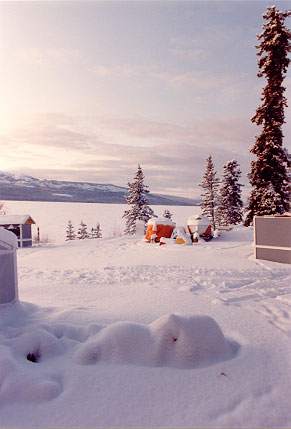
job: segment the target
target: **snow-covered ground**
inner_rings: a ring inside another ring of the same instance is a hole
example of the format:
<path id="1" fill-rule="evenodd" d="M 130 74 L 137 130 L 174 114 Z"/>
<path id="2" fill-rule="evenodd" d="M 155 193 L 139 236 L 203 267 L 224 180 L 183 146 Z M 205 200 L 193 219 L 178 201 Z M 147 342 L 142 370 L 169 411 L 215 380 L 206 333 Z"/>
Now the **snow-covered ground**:
<path id="1" fill-rule="evenodd" d="M 51 242 L 18 251 L 19 285 L 20 303 L 0 307 L 0 427 L 43 428 L 82 427 L 127 427 L 201 427 L 291 427 L 290 391 L 291 385 L 291 268 L 287 265 L 253 259 L 253 232 L 251 228 L 238 227 L 207 243 L 203 241 L 189 246 L 147 244 L 141 236 L 118 237 L 124 226 L 121 216 L 126 206 L 116 205 L 56 203 L 6 202 L 10 214 L 30 214 L 40 227 L 41 234 L 49 236 Z M 77 226 L 81 219 L 91 227 L 96 221 L 100 223 L 104 239 L 65 242 L 65 229 L 69 218 Z M 185 224 L 189 215 L 199 212 L 199 208 L 183 207 L 168 207 L 179 225 Z M 160 216 L 165 207 L 156 206 L 155 211 Z"/>

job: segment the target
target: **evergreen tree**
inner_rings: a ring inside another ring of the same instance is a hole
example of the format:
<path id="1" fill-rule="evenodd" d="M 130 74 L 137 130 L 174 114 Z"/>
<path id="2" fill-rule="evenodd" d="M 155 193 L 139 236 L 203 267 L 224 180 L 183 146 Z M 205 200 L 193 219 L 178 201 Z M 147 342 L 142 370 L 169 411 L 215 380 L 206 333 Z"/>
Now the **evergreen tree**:
<path id="1" fill-rule="evenodd" d="M 149 192 L 148 187 L 144 185 L 144 175 L 142 169 L 140 165 L 138 165 L 138 168 L 134 178 L 134 182 L 128 182 L 129 190 L 129 196 L 125 196 L 126 203 L 132 206 L 131 209 L 125 211 L 122 217 L 126 219 L 126 225 L 125 234 L 130 235 L 135 234 L 136 228 L 136 220 L 142 220 L 146 223 L 151 217 L 155 216 L 153 210 L 149 206 L 149 202 L 146 196 Z"/>
<path id="2" fill-rule="evenodd" d="M 97 221 L 96 227 L 91 229 L 91 238 L 93 239 L 102 238 L 102 234 L 100 225 Z"/>
<path id="3" fill-rule="evenodd" d="M 73 240 L 75 240 L 76 236 L 74 230 L 74 228 L 70 219 L 68 222 L 68 224 L 66 232 L 66 241 Z"/>
<path id="4" fill-rule="evenodd" d="M 216 176 L 216 171 L 214 171 L 214 166 L 211 155 L 209 155 L 206 162 L 206 170 L 203 177 L 204 179 L 201 184 L 198 185 L 205 191 L 201 194 L 202 198 L 201 206 L 202 210 L 202 214 L 208 217 L 211 221 L 214 230 L 216 229 L 217 223 L 217 195 L 219 184 L 219 180 Z"/>
<path id="5" fill-rule="evenodd" d="M 85 239 L 89 238 L 89 235 L 87 231 L 87 226 L 82 220 L 80 223 L 80 226 L 77 233 L 78 237 L 78 239 Z"/>
<path id="6" fill-rule="evenodd" d="M 245 225 L 247 226 L 251 224 L 255 215 L 281 214 L 290 209 L 289 194 L 290 189 L 287 168 L 288 156 L 282 145 L 283 141 L 282 125 L 284 124 L 284 107 L 288 105 L 284 93 L 285 89 L 282 85 L 290 60 L 287 53 L 291 51 L 291 32 L 284 24 L 285 20 L 291 13 L 278 11 L 274 6 L 270 6 L 262 16 L 267 21 L 263 26 L 263 31 L 258 37 L 260 44 L 255 47 L 259 50 L 256 55 L 260 56 L 258 63 L 259 70 L 258 77 L 265 76 L 267 83 L 262 92 L 262 105 L 258 107 L 255 114 L 251 120 L 263 128 L 250 150 L 258 159 L 251 161 L 251 171 L 248 176 L 253 189 L 248 201 L 247 214 Z"/>
<path id="7" fill-rule="evenodd" d="M 221 185 L 218 196 L 218 200 L 219 204 L 217 210 L 217 215 L 220 225 L 238 224 L 242 222 L 242 211 L 243 203 L 241 197 L 241 184 L 239 183 L 239 179 L 241 175 L 238 162 L 235 159 L 226 163 L 223 167 L 224 170 Z"/>
<path id="8" fill-rule="evenodd" d="M 164 217 L 168 219 L 172 220 L 173 213 L 172 215 L 168 209 L 165 209 L 163 214 L 163 218 Z"/>

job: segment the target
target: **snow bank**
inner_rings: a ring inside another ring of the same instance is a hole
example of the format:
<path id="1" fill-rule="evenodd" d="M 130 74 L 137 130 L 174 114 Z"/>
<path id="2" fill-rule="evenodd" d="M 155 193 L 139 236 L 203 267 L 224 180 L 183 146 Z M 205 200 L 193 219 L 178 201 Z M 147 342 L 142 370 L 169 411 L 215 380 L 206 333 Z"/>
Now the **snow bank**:
<path id="1" fill-rule="evenodd" d="M 228 360 L 234 357 L 237 349 L 233 347 L 234 342 L 227 341 L 215 320 L 207 316 L 194 316 L 188 317 L 176 314 L 169 314 L 161 317 L 150 324 L 142 324 L 130 322 L 116 322 L 105 326 L 95 323 L 86 325 L 57 323 L 54 319 L 48 323 L 34 323 L 35 319 L 43 319 L 43 315 L 49 310 L 26 303 L 20 302 L 1 307 L 0 330 L 0 403 L 6 404 L 19 403 L 32 404 L 46 402 L 56 398 L 66 390 L 62 368 L 77 368 L 81 365 L 91 365 L 103 362 L 103 364 L 119 364 L 149 367 L 167 367 L 189 369 L 208 366 L 217 362 Z"/>
<path id="2" fill-rule="evenodd" d="M 246 227 L 242 225 L 235 225 L 232 230 L 228 231 L 221 231 L 219 232 L 220 236 L 219 240 L 222 241 L 243 242 L 247 242 L 252 243 L 254 239 L 254 231 L 253 227 Z"/>
<path id="3" fill-rule="evenodd" d="M 170 314 L 162 317 L 149 325 L 145 325 L 126 322 L 115 323 L 105 328 L 77 350 L 76 357 L 77 362 L 81 364 L 94 364 L 100 361 L 114 362 L 120 364 L 132 364 L 150 366 L 168 366 L 188 369 L 207 366 L 215 362 L 230 359 L 234 354 L 215 320 L 207 316 L 198 316 L 186 317 L 175 314 Z"/>

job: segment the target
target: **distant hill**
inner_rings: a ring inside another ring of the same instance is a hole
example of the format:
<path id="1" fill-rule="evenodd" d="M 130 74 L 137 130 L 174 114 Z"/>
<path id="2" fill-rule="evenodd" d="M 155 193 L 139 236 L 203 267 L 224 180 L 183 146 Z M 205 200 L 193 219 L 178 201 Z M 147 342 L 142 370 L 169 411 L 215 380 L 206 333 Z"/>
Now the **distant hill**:
<path id="1" fill-rule="evenodd" d="M 125 203 L 124 195 L 128 195 L 128 188 L 117 186 L 110 184 L 101 184 L 81 182 L 72 182 L 52 180 L 42 180 L 26 175 L 19 176 L 7 173 L 0 172 L 0 200 L 37 201 L 66 202 L 103 203 L 113 204 L 115 203 L 120 204 Z M 171 205 L 188 206 L 197 205 L 198 200 L 166 195 L 154 194 L 150 193 L 148 197 L 150 205 Z"/>

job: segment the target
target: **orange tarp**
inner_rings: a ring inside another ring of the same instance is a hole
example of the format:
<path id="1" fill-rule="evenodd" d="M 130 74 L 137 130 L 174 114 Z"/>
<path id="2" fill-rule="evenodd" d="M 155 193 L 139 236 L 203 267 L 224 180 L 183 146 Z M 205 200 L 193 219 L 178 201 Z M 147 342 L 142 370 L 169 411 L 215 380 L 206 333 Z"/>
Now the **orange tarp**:
<path id="1" fill-rule="evenodd" d="M 170 238 L 175 227 L 170 225 L 160 225 L 158 224 L 156 228 L 158 230 L 153 230 L 153 225 L 148 225 L 145 238 L 146 238 L 146 240 L 150 242 L 152 234 L 158 235 L 157 236 L 156 240 L 154 241 L 159 242 L 161 237 Z"/>

